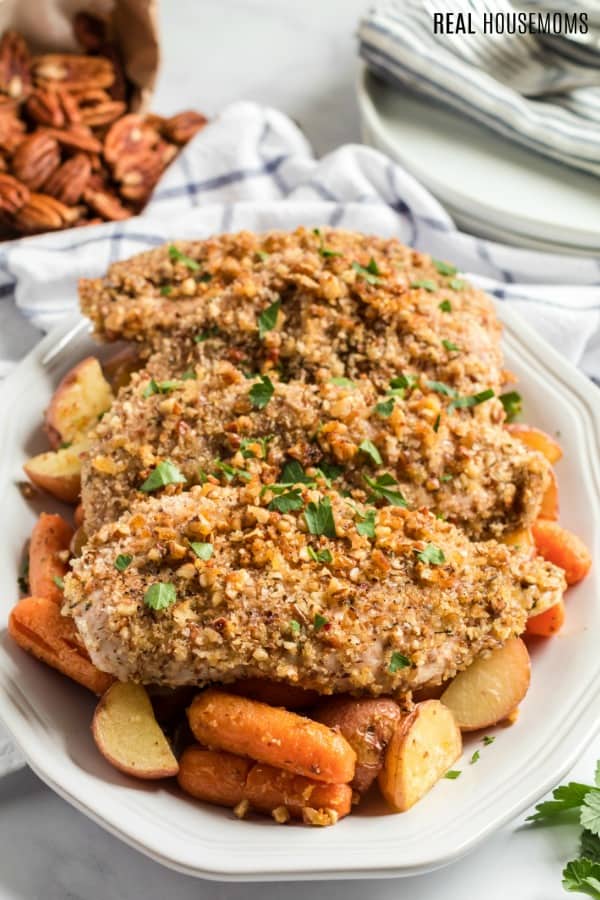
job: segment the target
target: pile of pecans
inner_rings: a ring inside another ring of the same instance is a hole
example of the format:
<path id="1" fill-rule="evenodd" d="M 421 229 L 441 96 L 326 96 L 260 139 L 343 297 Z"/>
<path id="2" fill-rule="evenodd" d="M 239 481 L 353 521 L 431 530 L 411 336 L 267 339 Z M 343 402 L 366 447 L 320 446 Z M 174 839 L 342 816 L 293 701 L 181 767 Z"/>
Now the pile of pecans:
<path id="1" fill-rule="evenodd" d="M 0 41 L 0 239 L 127 218 L 142 210 L 161 174 L 183 146 L 207 123 L 205 116 L 190 110 L 169 118 L 128 112 L 131 91 L 116 47 L 107 40 L 105 23 L 87 13 L 78 13 L 73 21 L 74 33 L 86 55 L 56 53 L 32 56 L 21 34 L 7 30 Z"/>

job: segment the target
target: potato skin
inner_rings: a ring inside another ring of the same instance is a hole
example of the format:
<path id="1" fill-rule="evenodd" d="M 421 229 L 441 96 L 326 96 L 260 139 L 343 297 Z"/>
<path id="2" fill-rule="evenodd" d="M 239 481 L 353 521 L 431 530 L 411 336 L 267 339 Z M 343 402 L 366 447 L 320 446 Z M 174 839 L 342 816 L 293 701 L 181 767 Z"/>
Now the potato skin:
<path id="1" fill-rule="evenodd" d="M 314 710 L 313 717 L 318 721 L 340 732 L 346 739 L 355 752 L 357 760 L 354 778 L 351 783 L 352 787 L 360 793 L 365 793 L 376 778 L 383 765 L 385 751 L 401 714 L 398 704 L 389 698 L 377 699 L 357 699 L 339 696 L 323 702 Z"/>

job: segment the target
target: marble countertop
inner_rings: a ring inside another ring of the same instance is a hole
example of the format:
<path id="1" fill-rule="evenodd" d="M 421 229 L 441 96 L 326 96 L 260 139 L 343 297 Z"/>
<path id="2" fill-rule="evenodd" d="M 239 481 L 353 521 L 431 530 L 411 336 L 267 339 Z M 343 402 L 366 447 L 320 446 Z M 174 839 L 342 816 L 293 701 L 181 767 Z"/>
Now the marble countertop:
<path id="1" fill-rule="evenodd" d="M 158 112 L 173 112 L 191 105 L 212 114 L 234 99 L 251 99 L 279 107 L 299 123 L 319 155 L 342 143 L 360 141 L 354 90 L 355 66 L 354 28 L 369 0 L 163 0 L 161 13 L 164 59 L 154 105 Z M 282 884 L 245 885 L 202 882 L 168 871 L 113 838 L 50 791 L 27 769 L 0 780 L 0 900 L 205 900 L 278 900 L 282 894 Z M 296 883 L 285 886 L 286 900 L 304 900 L 315 895 L 321 900 L 391 900 L 403 895 L 415 900 L 485 897 L 490 900 L 559 900 L 565 896 L 560 884 L 562 864 L 577 851 L 577 831 L 566 826 L 550 829 L 523 829 L 521 820 L 502 830 L 466 859 L 430 875 L 398 881 Z M 600 748 L 597 743 L 584 756 L 569 777 L 585 781 L 591 779 Z"/>

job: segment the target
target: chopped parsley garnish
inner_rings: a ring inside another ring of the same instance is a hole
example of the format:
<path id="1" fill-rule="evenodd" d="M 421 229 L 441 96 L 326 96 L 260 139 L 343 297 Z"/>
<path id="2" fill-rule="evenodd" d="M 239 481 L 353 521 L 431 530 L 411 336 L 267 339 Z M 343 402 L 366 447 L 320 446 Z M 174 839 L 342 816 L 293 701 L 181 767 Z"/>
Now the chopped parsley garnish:
<path id="1" fill-rule="evenodd" d="M 175 586 L 171 583 L 158 582 L 153 584 L 148 587 L 144 595 L 144 601 L 145 605 L 154 610 L 163 610 L 175 603 L 177 598 Z"/>
<path id="2" fill-rule="evenodd" d="M 324 460 L 320 462 L 317 472 L 320 473 L 328 484 L 334 481 L 342 475 L 344 470 L 342 466 L 331 463 Z"/>
<path id="3" fill-rule="evenodd" d="M 513 391 L 501 394 L 499 398 L 504 408 L 507 422 L 512 422 L 522 411 L 522 396 L 516 391 Z"/>
<path id="4" fill-rule="evenodd" d="M 197 380 L 197 372 L 193 369 L 188 369 L 182 374 L 181 379 L 182 381 L 193 380 Z"/>
<path id="5" fill-rule="evenodd" d="M 461 770 L 448 770 L 443 777 L 450 780 L 456 780 L 461 774 Z"/>
<path id="6" fill-rule="evenodd" d="M 366 475 L 362 475 L 365 481 L 372 491 L 372 499 L 385 499 L 391 505 L 401 507 L 407 507 L 407 503 L 401 492 L 392 488 L 397 485 L 397 481 L 388 473 L 384 473 L 375 479 L 373 479 Z"/>
<path id="7" fill-rule="evenodd" d="M 446 483 L 452 480 L 454 476 L 453 475 L 449 473 L 445 473 L 440 476 L 440 480 L 442 483 Z"/>
<path id="8" fill-rule="evenodd" d="M 438 308 L 443 312 L 447 313 L 451 313 L 452 311 L 452 306 L 450 300 L 446 299 L 445 299 L 439 304 Z"/>
<path id="9" fill-rule="evenodd" d="M 211 338 L 217 337 L 219 333 L 219 330 L 217 326 L 212 326 L 197 334 L 194 338 L 194 343 L 201 343 Z"/>
<path id="10" fill-rule="evenodd" d="M 473 407 L 487 401 L 495 396 L 494 390 L 490 388 L 469 396 L 455 397 L 449 405 L 448 409 L 451 411 L 458 408 L 468 408 Z"/>
<path id="11" fill-rule="evenodd" d="M 495 741 L 495 737 L 486 735 L 482 739 L 483 745 L 487 746 L 491 744 Z"/>
<path id="12" fill-rule="evenodd" d="M 404 391 L 414 388 L 418 383 L 418 376 L 414 374 L 401 374 L 393 378 L 389 382 L 390 386 L 389 395 L 395 396 L 399 395 L 404 397 Z"/>
<path id="13" fill-rule="evenodd" d="M 375 411 L 381 416 L 385 418 L 389 417 L 393 410 L 395 403 L 394 397 L 390 397 L 388 400 L 382 401 L 375 405 Z"/>
<path id="14" fill-rule="evenodd" d="M 250 481 L 252 476 L 249 472 L 219 460 L 215 460 L 214 465 L 218 472 L 223 474 L 228 483 L 232 482 L 237 477 L 246 481 Z"/>
<path id="15" fill-rule="evenodd" d="M 388 669 L 390 673 L 394 673 L 400 670 L 411 666 L 410 660 L 404 655 L 398 651 L 393 651 L 391 657 Z"/>
<path id="16" fill-rule="evenodd" d="M 448 397 L 454 398 L 458 396 L 456 390 L 442 382 L 436 381 L 427 381 L 426 384 L 427 388 Z"/>
<path id="17" fill-rule="evenodd" d="M 362 536 L 373 539 L 375 536 L 376 516 L 377 514 L 375 509 L 369 508 L 364 514 L 357 512 L 358 518 L 356 525 L 357 532 Z"/>
<path id="18" fill-rule="evenodd" d="M 290 621 L 289 626 L 291 631 L 296 634 L 300 632 L 301 628 L 300 624 L 297 620 L 293 619 L 291 620 Z"/>
<path id="19" fill-rule="evenodd" d="M 198 281 L 202 283 L 207 283 L 211 281 L 212 279 L 212 274 L 205 272 L 196 279 Z"/>
<path id="20" fill-rule="evenodd" d="M 62 577 L 55 575 L 54 575 L 52 579 L 53 582 L 61 591 L 64 590 L 64 581 Z"/>
<path id="21" fill-rule="evenodd" d="M 317 613 L 314 617 L 313 623 L 314 631 L 318 631 L 328 624 L 328 620 L 321 615 Z"/>
<path id="22" fill-rule="evenodd" d="M 438 414 L 434 423 L 433 427 L 433 431 L 436 433 L 438 432 L 441 420 L 441 416 L 442 415 Z"/>
<path id="23" fill-rule="evenodd" d="M 358 449 L 367 455 L 377 465 L 382 465 L 382 458 L 378 449 L 372 441 L 366 439 L 361 442 Z"/>
<path id="24" fill-rule="evenodd" d="M 442 339 L 442 344 L 446 350 L 451 351 L 456 351 L 460 352 L 461 348 L 459 347 L 451 341 L 446 339 Z"/>
<path id="25" fill-rule="evenodd" d="M 120 572 L 124 572 L 128 568 L 134 558 L 130 555 L 126 554 L 119 554 L 116 558 L 114 564 L 115 568 Z"/>
<path id="26" fill-rule="evenodd" d="M 268 505 L 268 509 L 272 511 L 276 511 L 284 514 L 290 512 L 298 510 L 304 506 L 300 489 L 296 488 L 291 488 L 273 497 Z M 273 488 L 273 486 L 268 487 Z"/>
<path id="27" fill-rule="evenodd" d="M 428 543 L 423 551 L 417 553 L 417 558 L 422 562 L 429 565 L 442 565 L 445 561 L 445 555 L 442 549 L 432 543 Z"/>
<path id="28" fill-rule="evenodd" d="M 265 459 L 267 456 L 269 442 L 273 440 L 274 435 L 269 435 L 261 437 L 242 438 L 240 445 L 240 452 L 245 459 L 252 458 L 260 458 Z M 259 454 L 257 454 L 255 448 L 259 448 Z"/>
<path id="29" fill-rule="evenodd" d="M 320 229 L 314 227 L 313 232 L 320 240 L 320 244 L 318 250 L 319 254 L 324 258 L 338 257 L 344 255 L 340 252 L 334 251 L 328 248 L 324 244 L 324 240 L 322 235 Z"/>
<path id="30" fill-rule="evenodd" d="M 212 557 L 214 550 L 212 543 L 198 542 L 190 542 L 190 546 L 198 558 L 204 561 L 208 561 Z"/>
<path id="31" fill-rule="evenodd" d="M 307 475 L 299 461 L 294 459 L 286 461 L 281 474 L 281 483 L 291 486 L 300 483 L 310 485 L 314 485 L 315 484 L 314 480 Z"/>
<path id="32" fill-rule="evenodd" d="M 410 285 L 411 288 L 422 288 L 428 292 L 432 293 L 438 290 L 438 284 L 434 280 L 428 279 L 423 279 L 412 282 Z"/>
<path id="33" fill-rule="evenodd" d="M 264 409 L 272 398 L 274 391 L 274 386 L 268 376 L 263 375 L 259 375 L 259 381 L 253 385 L 249 393 L 250 400 L 253 406 L 258 409 Z"/>
<path id="34" fill-rule="evenodd" d="M 448 283 L 451 290 L 459 291 L 463 290 L 466 286 L 466 282 L 461 279 L 453 279 Z"/>
<path id="35" fill-rule="evenodd" d="M 476 763 L 480 758 L 480 752 L 479 750 L 475 750 L 470 759 L 470 763 L 471 765 Z"/>
<path id="36" fill-rule="evenodd" d="M 351 389 L 355 389 L 356 385 L 354 381 L 345 377 L 334 377 L 330 379 L 330 383 L 342 387 L 346 387 Z"/>
<path id="37" fill-rule="evenodd" d="M 448 263 L 436 259 L 432 259 L 432 262 L 437 272 L 441 275 L 447 276 L 451 276 L 455 275 L 459 271 L 456 267 Z"/>
<path id="38" fill-rule="evenodd" d="M 157 465 L 142 484 L 140 490 L 146 492 L 151 492 L 169 484 L 185 483 L 187 479 L 180 471 L 177 466 L 168 460 L 165 460 Z"/>
<path id="39" fill-rule="evenodd" d="M 310 544 L 307 548 L 308 555 L 313 561 L 318 562 L 322 564 L 331 563 L 333 558 L 331 552 L 326 548 L 319 550 L 315 550 Z"/>
<path id="40" fill-rule="evenodd" d="M 175 245 L 171 244 L 168 249 L 170 259 L 174 262 L 181 262 L 191 271 L 198 271 L 200 267 L 199 263 L 178 249 Z"/>
<path id="41" fill-rule="evenodd" d="M 314 535 L 323 535 L 332 538 L 337 537 L 330 499 L 325 497 L 317 503 L 311 501 L 304 512 L 304 516 L 309 532 Z"/>
<path id="42" fill-rule="evenodd" d="M 168 296 L 172 293 L 173 287 L 172 285 L 168 284 L 166 285 L 161 286 L 160 290 L 160 294 L 163 296 Z"/>
<path id="43" fill-rule="evenodd" d="M 276 325 L 281 305 L 281 300 L 278 299 L 260 313 L 258 320 L 259 336 L 261 340 L 264 338 L 265 334 L 274 329 Z"/>
<path id="44" fill-rule="evenodd" d="M 175 380 L 170 380 L 161 382 L 157 382 L 152 378 L 142 393 L 143 398 L 147 398 L 153 395 L 160 394 L 166 394 L 175 389 L 179 386 L 179 381 Z"/>
<path id="45" fill-rule="evenodd" d="M 374 285 L 379 283 L 381 274 L 376 262 L 372 256 L 366 268 L 364 267 L 357 262 L 352 262 L 352 267 L 357 273 L 361 277 L 369 283 L 369 284 Z"/>
<path id="46" fill-rule="evenodd" d="M 265 251 L 259 251 L 261 250 L 257 251 L 256 250 L 256 255 L 260 261 L 265 261 L 269 258 L 269 254 Z"/>

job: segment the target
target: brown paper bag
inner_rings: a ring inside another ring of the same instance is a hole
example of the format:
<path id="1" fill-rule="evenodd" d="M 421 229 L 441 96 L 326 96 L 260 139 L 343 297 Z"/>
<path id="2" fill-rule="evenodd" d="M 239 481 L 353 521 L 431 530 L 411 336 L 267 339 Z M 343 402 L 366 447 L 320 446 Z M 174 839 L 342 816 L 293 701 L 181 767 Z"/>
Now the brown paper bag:
<path id="1" fill-rule="evenodd" d="M 84 52 L 75 40 L 72 24 L 75 13 L 88 12 L 105 20 L 109 26 L 109 36 L 120 52 L 123 66 L 133 89 L 130 105 L 135 110 L 147 108 L 153 89 L 159 65 L 159 45 L 156 0 L 4 0 L 0 5 L 0 34 L 8 28 L 15 29 L 23 34 L 33 52 Z"/>

